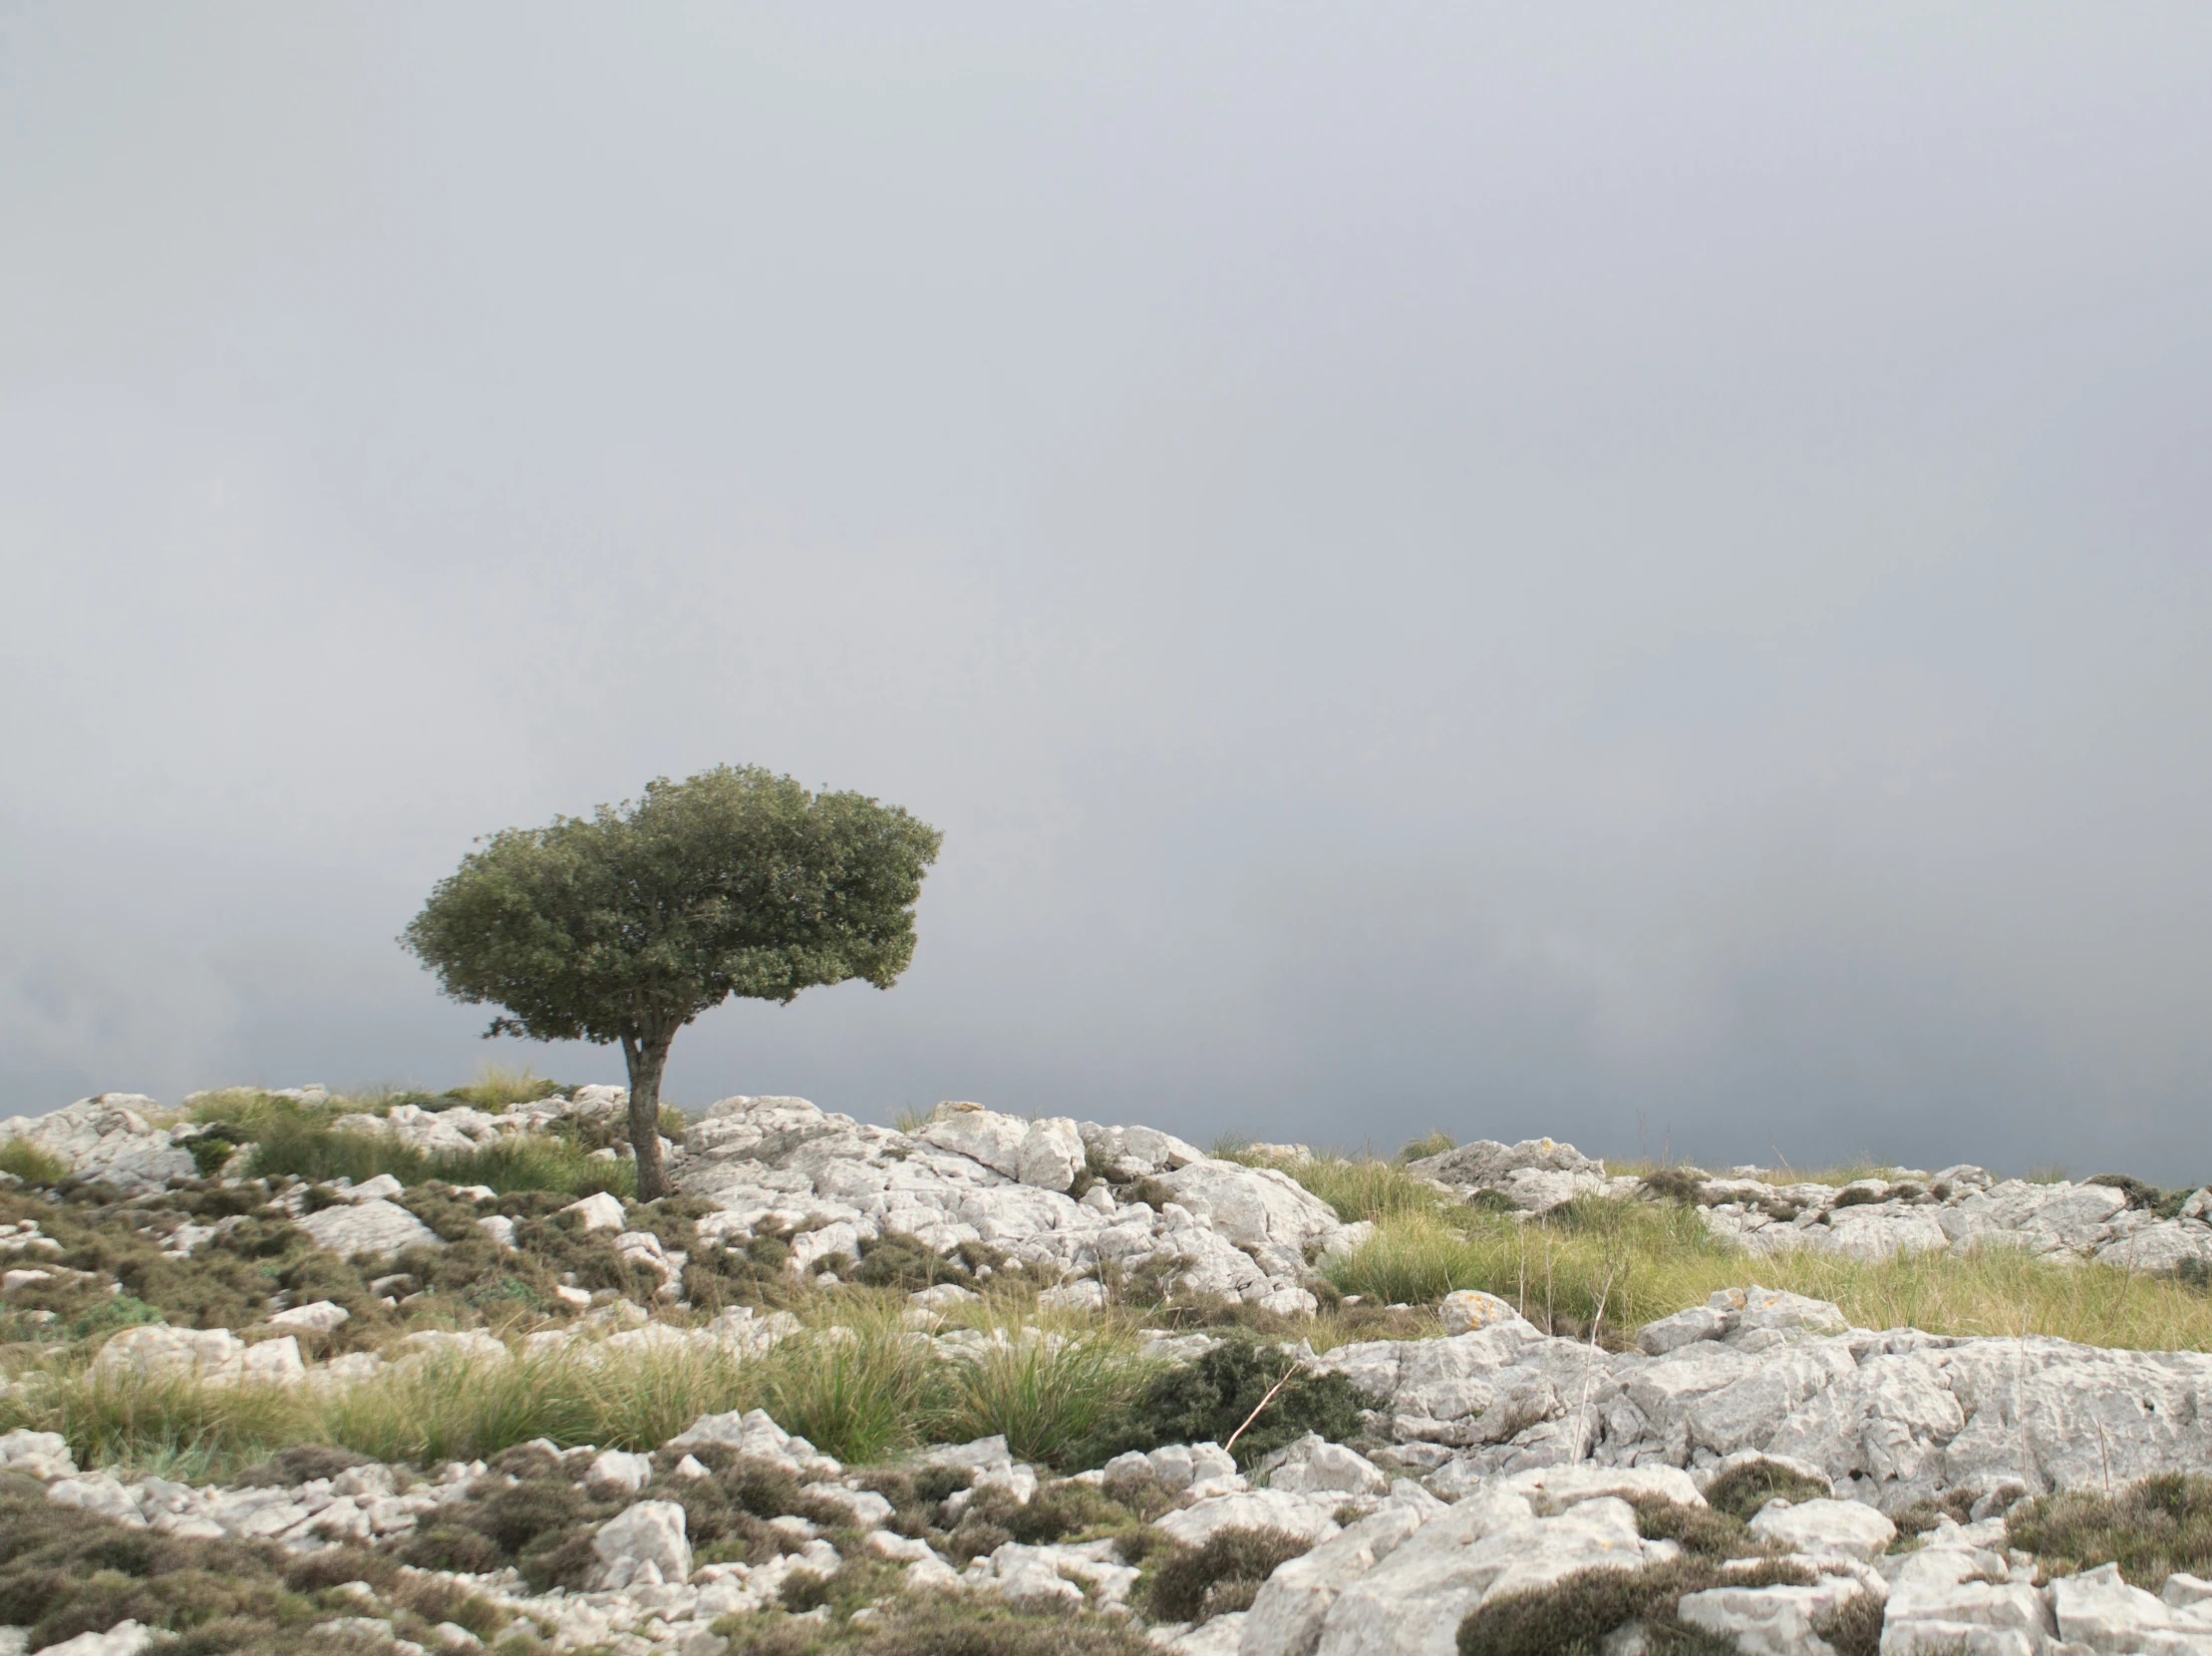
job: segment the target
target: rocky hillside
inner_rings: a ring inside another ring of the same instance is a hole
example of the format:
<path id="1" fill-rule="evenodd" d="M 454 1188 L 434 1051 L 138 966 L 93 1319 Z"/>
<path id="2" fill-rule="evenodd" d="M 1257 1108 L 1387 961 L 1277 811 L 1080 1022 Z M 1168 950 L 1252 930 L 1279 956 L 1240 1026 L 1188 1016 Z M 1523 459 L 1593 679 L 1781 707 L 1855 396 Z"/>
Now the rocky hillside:
<path id="1" fill-rule="evenodd" d="M 318 1090 L 200 1096 L 181 1112 L 114 1094 L 0 1126 L 7 1388 L 0 1419 L 0 1613 L 24 1648 L 72 1652 L 458 1649 L 760 1652 L 1368 1653 L 2212 1650 L 2212 1356 L 1854 1325 L 1837 1303 L 1756 1285 L 1779 1257 L 2079 1260 L 2073 1271 L 2199 1272 L 2208 1196 L 2121 1179 L 2027 1184 L 1966 1166 L 1830 1182 L 1679 1167 L 1623 1177 L 1555 1142 L 1467 1145 L 1386 1167 L 1328 1169 L 1290 1146 L 1213 1157 L 1165 1133 L 945 1106 L 907 1132 L 866 1125 L 790 1098 L 732 1098 L 664 1129 L 678 1195 L 644 1206 L 626 1198 L 617 1089 L 500 1100 L 336 1101 Z M 1489 1224 L 1586 1231 L 1617 1209 L 1678 1214 L 1741 1269 L 1736 1285 L 1637 1325 L 1562 1326 L 1505 1281 L 1382 1305 L 1342 1287 L 1396 1232 L 1323 1199 L 1369 1176 Z"/>

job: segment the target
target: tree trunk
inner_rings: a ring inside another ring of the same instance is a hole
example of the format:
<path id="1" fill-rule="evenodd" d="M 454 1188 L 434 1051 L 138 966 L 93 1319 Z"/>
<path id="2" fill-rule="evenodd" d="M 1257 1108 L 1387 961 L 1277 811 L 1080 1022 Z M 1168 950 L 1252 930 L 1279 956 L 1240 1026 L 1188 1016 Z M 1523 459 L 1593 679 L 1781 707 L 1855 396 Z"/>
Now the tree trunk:
<path id="1" fill-rule="evenodd" d="M 658 1035 L 623 1036 L 622 1045 L 630 1079 L 629 1124 L 637 1186 L 636 1199 L 642 1202 L 656 1200 L 667 1193 L 659 1131 L 659 1102 L 661 1081 L 673 1033 Z"/>

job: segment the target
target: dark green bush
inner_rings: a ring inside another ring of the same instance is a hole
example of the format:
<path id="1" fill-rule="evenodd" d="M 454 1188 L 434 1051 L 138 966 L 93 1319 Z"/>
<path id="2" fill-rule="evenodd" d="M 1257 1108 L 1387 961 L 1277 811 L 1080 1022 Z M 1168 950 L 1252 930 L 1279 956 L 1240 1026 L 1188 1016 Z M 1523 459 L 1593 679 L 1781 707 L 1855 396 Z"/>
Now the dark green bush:
<path id="1" fill-rule="evenodd" d="M 1238 1331 L 1204 1356 L 1154 1375 L 1138 1404 L 1107 1435 L 1097 1458 L 1101 1461 L 1127 1450 L 1146 1450 L 1172 1443 L 1227 1442 L 1294 1364 L 1282 1350 Z M 1337 1443 L 1358 1435 L 1361 1413 L 1377 1405 L 1344 1377 L 1295 1371 L 1232 1449 L 1239 1466 L 1249 1469 L 1267 1455 L 1312 1431 Z"/>
<path id="2" fill-rule="evenodd" d="M 1312 1541 L 1287 1531 L 1273 1528 L 1227 1528 L 1216 1531 L 1197 1547 L 1177 1546 L 1155 1555 L 1148 1570 L 1146 1601 L 1153 1618 L 1165 1621 L 1194 1621 L 1250 1607 L 1261 1586 L 1279 1565 L 1312 1549 Z"/>

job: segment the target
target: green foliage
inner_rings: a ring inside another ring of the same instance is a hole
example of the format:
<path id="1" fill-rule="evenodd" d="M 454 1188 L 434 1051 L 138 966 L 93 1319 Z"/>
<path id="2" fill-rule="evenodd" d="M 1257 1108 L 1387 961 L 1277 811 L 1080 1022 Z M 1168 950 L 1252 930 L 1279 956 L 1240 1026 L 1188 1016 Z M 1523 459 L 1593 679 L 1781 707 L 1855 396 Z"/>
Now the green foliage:
<path id="1" fill-rule="evenodd" d="M 1147 1606 L 1155 1619 L 1166 1621 L 1200 1621 L 1215 1615 L 1249 1608 L 1265 1580 L 1279 1565 L 1308 1551 L 1313 1543 L 1304 1537 L 1276 1528 L 1226 1528 L 1213 1532 L 1199 1547 L 1175 1546 L 1154 1557 L 1147 1570 Z"/>
<path id="2" fill-rule="evenodd" d="M 0 1142 L 0 1170 L 32 1184 L 52 1184 L 67 1176 L 70 1168 L 59 1158 L 27 1140 L 15 1138 Z"/>
<path id="3" fill-rule="evenodd" d="M 1311 1431 L 1337 1443 L 1357 1436 L 1361 1412 L 1377 1405 L 1343 1376 L 1302 1370 L 1281 1350 L 1240 1331 L 1194 1361 L 1154 1374 L 1136 1403 L 1106 1436 L 1099 1460 L 1128 1450 L 1147 1450 L 1169 1443 L 1226 1442 L 1286 1375 L 1290 1377 L 1232 1448 L 1239 1466 L 1247 1468 Z"/>
<path id="4" fill-rule="evenodd" d="M 915 944 L 913 907 L 942 835 L 902 810 L 854 793 L 811 794 L 790 779 L 756 768 L 718 767 L 679 784 L 656 779 L 636 802 L 533 829 L 507 829 L 493 835 L 438 886 L 401 938 L 456 1000 L 503 1007 L 489 1033 L 621 1043 L 631 1076 L 633 1137 L 644 1168 L 641 1194 L 660 1195 L 659 1155 L 651 1140 L 662 1067 L 675 1031 L 732 996 L 788 1003 L 802 989 L 858 978 L 887 989 L 910 962 Z"/>
<path id="5" fill-rule="evenodd" d="M 2212 1565 L 2212 1479 L 2172 1472 L 2142 1480 L 2109 1497 L 2085 1489 L 2037 1497 L 2026 1510 L 2007 1514 L 2010 1544 L 2034 1552 L 2048 1575 L 2071 1573 L 2116 1561 L 2124 1580 L 2155 1594 L 2171 1573 L 2204 1574 Z"/>
<path id="6" fill-rule="evenodd" d="M 1345 1222 L 1380 1221 L 1436 1213 L 1446 1205 L 1446 1197 L 1432 1184 L 1411 1172 L 1397 1161 L 1360 1158 L 1319 1157 L 1280 1165 L 1280 1169 L 1332 1207 Z"/>
<path id="7" fill-rule="evenodd" d="M 1444 1154 L 1456 1148 L 1456 1142 L 1452 1136 L 1438 1129 L 1409 1142 L 1401 1148 L 1396 1159 L 1399 1162 L 1410 1162 Z"/>
<path id="8" fill-rule="evenodd" d="M 672 1031 L 731 995 L 787 1002 L 806 987 L 857 977 L 886 988 L 908 964 L 914 947 L 912 905 L 942 836 L 901 810 L 849 792 L 811 795 L 792 780 L 753 768 L 722 767 L 677 784 L 656 779 L 636 804 L 495 834 L 438 887 L 402 938 L 456 999 L 504 1006 L 502 1024 L 534 1039 L 616 1041 L 656 1027 Z"/>
<path id="9" fill-rule="evenodd" d="M 1710 1508 L 1746 1522 L 1771 1499 L 1778 1497 L 1789 1503 L 1825 1497 L 1829 1492 L 1827 1486 L 1779 1464 L 1761 1459 L 1742 1463 L 1719 1475 L 1705 1491 Z"/>

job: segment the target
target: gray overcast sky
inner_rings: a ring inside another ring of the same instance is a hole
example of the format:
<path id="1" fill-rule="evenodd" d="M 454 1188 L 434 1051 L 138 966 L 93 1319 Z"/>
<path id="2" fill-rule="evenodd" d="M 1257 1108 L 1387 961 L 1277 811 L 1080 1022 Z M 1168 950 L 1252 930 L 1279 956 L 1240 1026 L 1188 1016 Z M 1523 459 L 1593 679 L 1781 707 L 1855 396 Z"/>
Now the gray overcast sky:
<path id="1" fill-rule="evenodd" d="M 0 1108 L 43 1111 L 95 1090 L 462 1079 L 488 1055 L 576 1080 L 620 1078 L 609 1050 L 479 1044 L 486 1011 L 445 1003 L 392 938 L 472 839 L 731 760 L 894 799 L 947 830 L 906 980 L 710 1013 L 675 1046 L 672 1097 L 790 1091 L 871 1118 L 938 1100 L 1387 1148 L 1422 1129 L 1698 1156 L 2122 1165 L 2168 1182 L 2212 1168 L 2212 12 L 2198 5 L 1705 7 L 104 5 L 0 4 Z"/>

